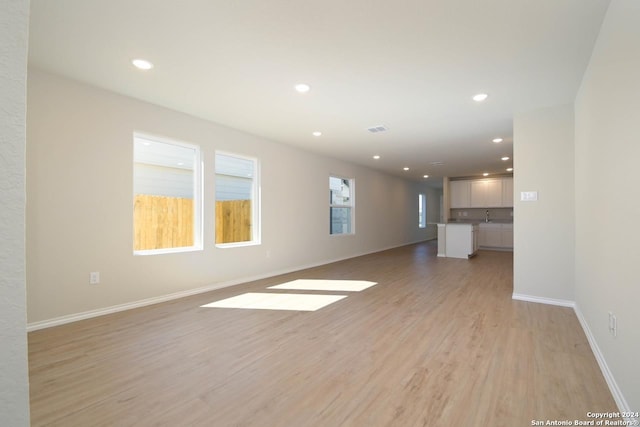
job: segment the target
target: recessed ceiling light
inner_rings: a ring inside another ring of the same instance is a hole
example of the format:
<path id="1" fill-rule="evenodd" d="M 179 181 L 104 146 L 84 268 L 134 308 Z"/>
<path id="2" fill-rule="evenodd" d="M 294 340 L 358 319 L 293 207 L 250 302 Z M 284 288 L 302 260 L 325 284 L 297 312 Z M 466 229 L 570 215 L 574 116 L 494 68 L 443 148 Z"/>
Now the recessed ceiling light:
<path id="1" fill-rule="evenodd" d="M 304 93 L 309 92 L 310 88 L 311 87 L 307 84 L 301 83 L 294 85 L 296 91 L 300 93 Z"/>
<path id="2" fill-rule="evenodd" d="M 381 156 L 379 155 L 375 155 L 374 154 L 373 159 L 380 159 Z"/>
<path id="3" fill-rule="evenodd" d="M 485 172 L 484 174 L 483 172 L 483 176 L 485 176 L 485 177 L 490 175 L 488 174 L 490 173 Z"/>
<path id="4" fill-rule="evenodd" d="M 143 70 L 149 70 L 153 68 L 153 64 L 149 61 L 144 59 L 134 59 L 133 61 L 132 59 L 132 64 L 137 68 Z"/>
<path id="5" fill-rule="evenodd" d="M 484 93 L 481 93 L 474 95 L 472 98 L 474 101 L 479 102 L 485 101 L 488 97 L 488 94 Z"/>
<path id="6" fill-rule="evenodd" d="M 405 171 L 407 171 L 411 168 L 407 167 L 404 167 L 403 170 Z"/>
<path id="7" fill-rule="evenodd" d="M 314 131 L 312 134 L 313 136 L 318 137 L 322 135 L 322 132 L 318 131 Z"/>
<path id="8" fill-rule="evenodd" d="M 502 161 L 506 161 L 510 159 L 508 156 L 505 156 L 501 158 Z"/>
<path id="9" fill-rule="evenodd" d="M 429 175 L 423 175 L 423 178 L 429 178 Z"/>
<path id="10" fill-rule="evenodd" d="M 368 131 L 372 133 L 384 132 L 388 130 L 386 126 L 382 125 L 376 125 L 378 126 L 373 126 L 369 128 L 367 128 Z"/>
<path id="11" fill-rule="evenodd" d="M 504 140 L 501 138 L 496 138 L 492 140 L 492 142 L 496 143 L 500 143 Z"/>
<path id="12" fill-rule="evenodd" d="M 513 171 L 513 168 L 507 168 L 506 171 L 511 172 Z"/>

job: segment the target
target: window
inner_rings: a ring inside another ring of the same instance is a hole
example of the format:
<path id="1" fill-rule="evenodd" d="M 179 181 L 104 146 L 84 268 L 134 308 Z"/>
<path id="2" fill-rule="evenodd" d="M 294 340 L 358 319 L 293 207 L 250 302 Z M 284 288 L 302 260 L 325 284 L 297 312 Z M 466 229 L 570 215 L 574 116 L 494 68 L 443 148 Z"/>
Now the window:
<path id="1" fill-rule="evenodd" d="M 199 147 L 193 145 L 134 134 L 134 254 L 150 254 L 202 249 L 201 205 L 201 167 Z"/>
<path id="2" fill-rule="evenodd" d="M 329 180 L 330 194 L 330 234 L 353 234 L 353 200 L 354 196 L 353 191 L 353 180 L 330 176 Z"/>
<path id="3" fill-rule="evenodd" d="M 215 218 L 215 237 L 216 245 L 229 246 L 235 246 L 259 243 L 259 205 L 258 164 L 257 159 L 217 152 L 215 157 L 216 195 Z"/>
<path id="4" fill-rule="evenodd" d="M 426 195 L 422 193 L 418 195 L 418 214 L 419 218 L 418 223 L 419 228 L 425 228 L 426 226 Z"/>

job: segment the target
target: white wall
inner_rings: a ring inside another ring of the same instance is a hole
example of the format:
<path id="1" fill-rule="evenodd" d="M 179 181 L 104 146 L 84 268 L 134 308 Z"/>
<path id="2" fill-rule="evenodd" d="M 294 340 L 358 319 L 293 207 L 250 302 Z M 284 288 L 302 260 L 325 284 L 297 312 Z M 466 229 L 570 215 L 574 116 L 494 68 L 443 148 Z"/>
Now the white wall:
<path id="1" fill-rule="evenodd" d="M 18 427 L 29 425 L 29 397 L 27 355 L 25 275 L 25 183 L 26 73 L 29 1 L 10 0 L 0 3 L 0 194 L 1 205 L 0 210 L 0 425 Z"/>
<path id="2" fill-rule="evenodd" d="M 515 115 L 514 124 L 514 295 L 542 298 L 572 302 L 574 298 L 574 271 L 573 267 L 574 249 L 574 123 L 573 105 L 563 105 Z M 519 195 L 523 191 L 538 191 L 538 202 L 522 202 Z"/>
<path id="3" fill-rule="evenodd" d="M 36 70 L 29 70 L 27 170 L 27 277 L 29 322 L 36 322 L 245 278 L 263 276 L 278 272 L 355 256 L 425 239 L 417 225 L 417 184 L 362 167 L 302 151 L 179 113 Z M 132 137 L 134 130 L 200 145 L 205 166 L 205 249 L 199 252 L 146 256 L 132 256 Z M 214 244 L 214 175 L 213 164 L 216 149 L 259 158 L 261 163 L 262 217 L 262 246 L 217 249 Z M 355 179 L 355 236 L 329 236 L 328 186 L 330 173 Z M 101 284 L 92 286 L 88 284 L 90 271 L 100 271 Z"/>
<path id="4" fill-rule="evenodd" d="M 640 176 L 637 171 L 640 160 L 640 29 L 640 2 L 633 0 L 614 0 L 609 8 L 575 103 L 576 119 L 576 253 L 575 257 L 576 285 L 576 301 L 626 402 L 626 407 L 636 411 L 640 410 L 640 370 L 637 362 L 640 358 L 640 259 L 638 251 L 640 208 Z M 608 314 L 610 310 L 618 317 L 618 335 L 614 338 L 608 331 Z"/>

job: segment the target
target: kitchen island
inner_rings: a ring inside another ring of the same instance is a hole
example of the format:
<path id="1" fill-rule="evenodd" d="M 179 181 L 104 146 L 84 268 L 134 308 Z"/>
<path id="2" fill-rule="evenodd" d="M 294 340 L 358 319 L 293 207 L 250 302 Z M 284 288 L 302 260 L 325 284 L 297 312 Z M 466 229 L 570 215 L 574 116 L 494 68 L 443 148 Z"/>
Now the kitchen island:
<path id="1" fill-rule="evenodd" d="M 478 233 L 479 227 L 478 223 L 438 223 L 438 257 L 447 257 L 467 259 L 475 255 L 478 249 Z"/>

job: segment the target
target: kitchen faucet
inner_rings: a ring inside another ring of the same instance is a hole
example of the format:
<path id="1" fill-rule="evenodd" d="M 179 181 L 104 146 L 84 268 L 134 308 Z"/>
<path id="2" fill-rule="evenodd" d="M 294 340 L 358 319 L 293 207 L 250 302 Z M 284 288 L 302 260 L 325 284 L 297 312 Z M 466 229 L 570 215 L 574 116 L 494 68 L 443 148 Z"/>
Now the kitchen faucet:
<path id="1" fill-rule="evenodd" d="M 488 209 L 486 210 L 485 221 L 486 223 L 490 222 L 489 215 L 489 211 Z"/>

